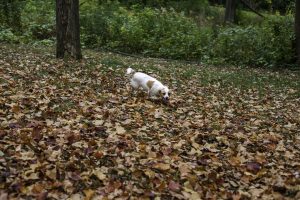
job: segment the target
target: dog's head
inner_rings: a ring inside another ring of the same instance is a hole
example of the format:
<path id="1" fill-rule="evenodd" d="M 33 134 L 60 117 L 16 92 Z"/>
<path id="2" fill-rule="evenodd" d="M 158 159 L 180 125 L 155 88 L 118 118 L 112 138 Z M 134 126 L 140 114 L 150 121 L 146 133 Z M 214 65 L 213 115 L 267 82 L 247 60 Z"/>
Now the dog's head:
<path id="1" fill-rule="evenodd" d="M 169 99 L 170 95 L 170 91 L 167 86 L 164 86 L 160 91 L 161 96 L 162 94 L 163 101 L 167 102 Z"/>

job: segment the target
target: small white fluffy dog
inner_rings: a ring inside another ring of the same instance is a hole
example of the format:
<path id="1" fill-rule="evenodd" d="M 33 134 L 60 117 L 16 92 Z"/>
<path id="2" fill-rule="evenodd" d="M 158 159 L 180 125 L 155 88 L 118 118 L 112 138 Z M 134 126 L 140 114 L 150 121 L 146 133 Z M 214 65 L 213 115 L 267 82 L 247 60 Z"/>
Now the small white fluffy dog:
<path id="1" fill-rule="evenodd" d="M 167 86 L 164 86 L 161 82 L 154 78 L 144 73 L 140 72 L 134 72 L 136 71 L 131 68 L 128 68 L 126 74 L 130 79 L 130 83 L 133 88 L 136 89 L 142 88 L 144 90 L 148 92 L 148 96 L 150 97 L 157 96 L 162 96 L 163 100 L 166 102 L 169 100 L 170 92 Z"/>

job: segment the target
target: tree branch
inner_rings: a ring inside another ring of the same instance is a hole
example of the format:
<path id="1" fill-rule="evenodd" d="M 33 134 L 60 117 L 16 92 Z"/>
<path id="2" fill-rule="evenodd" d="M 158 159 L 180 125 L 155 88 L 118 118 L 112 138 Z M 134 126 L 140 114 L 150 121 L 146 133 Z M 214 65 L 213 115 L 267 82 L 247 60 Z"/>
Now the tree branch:
<path id="1" fill-rule="evenodd" d="M 265 16 L 264 16 L 256 10 L 251 6 L 250 5 L 247 1 L 243 0 L 241 0 L 242 3 L 253 12 L 260 16 L 260 17 L 265 18 Z"/>

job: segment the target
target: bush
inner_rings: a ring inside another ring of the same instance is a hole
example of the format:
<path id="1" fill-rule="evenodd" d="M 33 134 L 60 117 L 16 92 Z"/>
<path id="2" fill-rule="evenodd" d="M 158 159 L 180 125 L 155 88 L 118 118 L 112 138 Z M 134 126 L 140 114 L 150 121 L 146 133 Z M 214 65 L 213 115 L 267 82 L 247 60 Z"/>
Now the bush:
<path id="1" fill-rule="evenodd" d="M 206 28 L 200 29 L 192 19 L 185 17 L 183 13 L 178 13 L 173 10 L 147 8 L 141 9 L 133 6 L 131 11 L 115 5 L 114 10 L 107 11 L 108 9 L 99 6 L 98 9 L 90 10 L 89 8 L 89 14 L 84 14 L 82 18 L 83 34 L 83 38 L 85 45 L 95 44 L 104 45 L 112 49 L 116 49 L 128 52 L 139 53 L 152 56 L 157 56 L 170 58 L 193 59 L 201 57 L 204 50 L 211 38 L 211 28 Z M 109 9 L 113 9 L 111 5 Z"/>
<path id="2" fill-rule="evenodd" d="M 117 36 L 118 32 L 120 28 L 119 28 L 126 20 L 130 13 L 125 9 L 119 6 L 119 2 L 112 2 L 108 3 L 100 4 L 93 2 L 88 3 L 90 4 L 83 4 L 80 8 L 81 16 L 80 14 L 81 32 L 81 38 L 84 46 L 92 47 L 96 47 L 105 45 L 109 41 L 113 41 Z"/>
<path id="3" fill-rule="evenodd" d="M 10 29 L 8 29 L 2 28 L 0 26 L 0 42 L 16 43 L 20 42 L 19 41 L 19 37 L 13 33 L 14 32 Z"/>
<path id="4" fill-rule="evenodd" d="M 292 43 L 294 37 L 293 26 L 293 21 L 291 17 L 282 17 L 284 18 L 268 19 L 260 26 L 253 26 L 241 27 L 241 26 L 221 28 L 219 33 L 213 43 L 211 50 L 211 58 L 217 59 L 233 64 L 239 64 L 257 66 L 267 66 L 271 67 L 277 65 L 288 64 L 293 62 L 294 57 Z"/>
<path id="5" fill-rule="evenodd" d="M 22 11 L 22 21 L 24 33 L 23 34 L 23 39 L 26 43 L 29 42 L 33 42 L 36 40 L 46 40 L 53 39 L 55 35 L 55 15 L 54 10 L 55 12 L 54 2 L 50 0 L 29 0 Z"/>
<path id="6" fill-rule="evenodd" d="M 235 65 L 266 66 L 270 67 L 294 63 L 294 50 L 292 44 L 294 40 L 293 16 L 286 16 L 266 15 L 268 19 L 263 19 L 247 12 L 240 12 L 239 17 L 241 18 L 239 26 L 220 26 L 223 16 L 224 8 L 216 7 L 207 7 L 207 0 L 195 0 L 190 2 L 201 2 L 201 8 L 206 6 L 205 13 L 193 18 L 185 12 L 178 12 L 178 8 L 156 8 L 137 5 L 129 7 L 122 7 L 118 1 L 104 1 L 107 3 L 101 3 L 97 0 L 83 2 L 80 7 L 81 39 L 82 47 L 102 47 L 114 50 L 120 50 L 129 53 L 137 53 L 157 57 L 191 60 L 214 63 L 229 63 Z M 22 11 L 22 33 L 3 25 L 0 31 L 0 41 L 50 45 L 54 44 L 55 24 L 54 3 L 50 0 L 27 0 Z M 170 7 L 172 1 L 165 1 L 157 0 L 156 3 L 168 2 Z M 186 9 L 192 5 L 185 5 Z M 202 23 L 196 22 L 202 19 Z"/>

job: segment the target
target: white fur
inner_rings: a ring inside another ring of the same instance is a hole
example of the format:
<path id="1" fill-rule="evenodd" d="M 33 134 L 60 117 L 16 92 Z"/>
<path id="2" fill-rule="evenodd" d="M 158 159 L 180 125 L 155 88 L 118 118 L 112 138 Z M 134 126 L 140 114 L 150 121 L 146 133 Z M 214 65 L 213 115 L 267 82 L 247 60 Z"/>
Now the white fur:
<path id="1" fill-rule="evenodd" d="M 169 98 L 169 91 L 168 87 L 163 85 L 161 82 L 154 78 L 144 73 L 140 72 L 134 72 L 136 71 L 131 68 L 128 68 L 127 71 L 126 75 L 130 77 L 130 83 L 133 88 L 136 89 L 142 88 L 144 90 L 148 92 L 149 97 L 157 96 L 160 94 L 162 95 L 164 100 L 168 100 Z M 153 83 L 152 87 L 150 89 L 147 83 L 149 83 L 149 81 Z"/>

